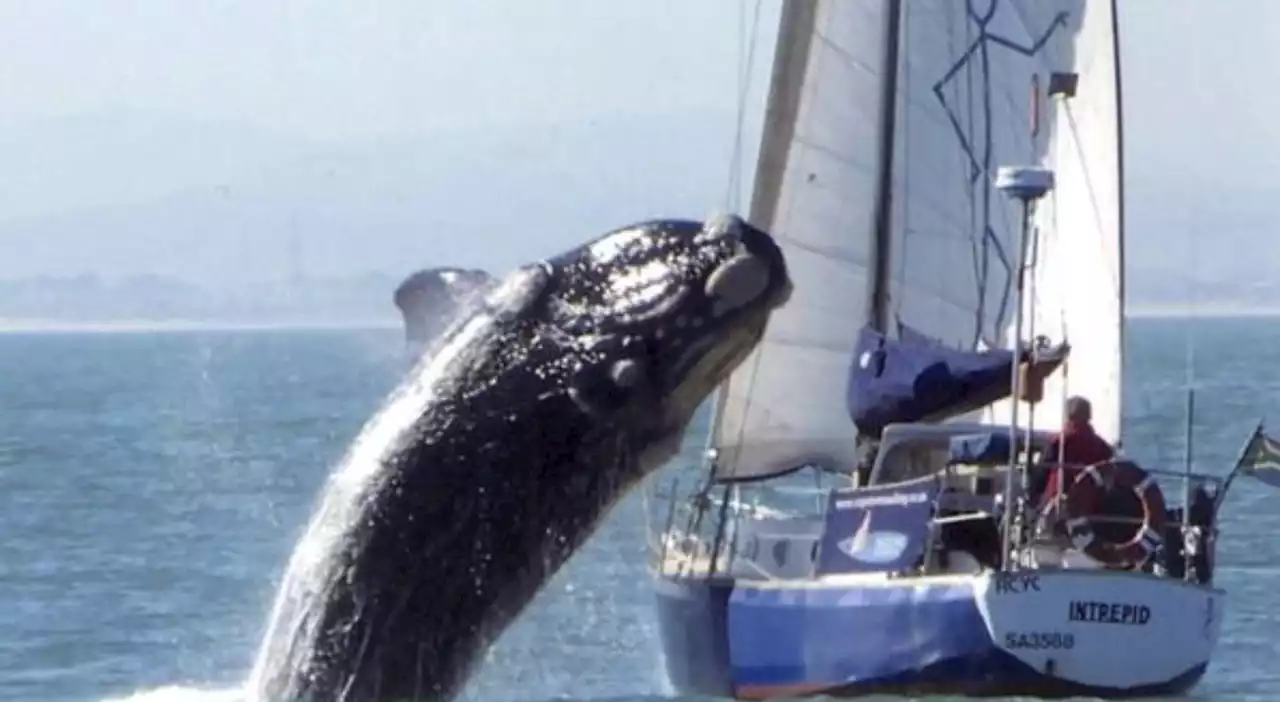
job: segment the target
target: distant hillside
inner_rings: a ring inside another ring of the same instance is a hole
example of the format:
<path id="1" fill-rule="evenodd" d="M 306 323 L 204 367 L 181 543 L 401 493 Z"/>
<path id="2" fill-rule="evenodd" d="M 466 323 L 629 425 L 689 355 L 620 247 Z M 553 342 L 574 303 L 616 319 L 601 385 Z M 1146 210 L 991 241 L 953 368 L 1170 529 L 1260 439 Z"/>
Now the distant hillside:
<path id="1" fill-rule="evenodd" d="M 384 274 L 369 274 L 356 277 L 300 280 L 290 284 L 252 285 L 232 293 L 211 290 L 169 277 L 140 276 L 108 281 L 90 274 L 66 278 L 44 277 L 0 282 L 0 325 L 37 322 L 90 323 L 121 321 L 185 321 L 235 323 L 303 324 L 384 323 L 399 326 L 400 320 L 390 297 L 400 278 Z"/>
<path id="2" fill-rule="evenodd" d="M 283 279 L 298 269 L 318 277 L 347 276 L 358 270 L 382 270 L 401 275 L 424 266 L 453 264 L 499 270 L 557 250 L 612 227 L 653 216 L 700 216 L 724 202 L 733 122 L 721 116 L 666 117 L 640 114 L 607 121 L 561 126 L 532 125 L 502 130 L 467 130 L 411 140 L 402 139 L 335 146 L 271 140 L 267 134 L 220 132 L 197 124 L 188 131 L 189 140 L 208 140 L 208 151 L 185 140 L 178 128 L 157 131 L 153 141 L 137 130 L 102 126 L 103 144 L 92 141 L 83 124 L 62 125 L 80 147 L 63 144 L 45 161 L 27 152 L 27 166 L 86 205 L 58 210 L 10 201 L 22 216 L 7 216 L 0 201 L 0 251 L 22 253 L 0 257 L 0 279 L 39 275 L 75 276 L 86 270 L 114 276 L 161 275 L 228 291 L 249 283 Z M 196 184 L 163 190 L 162 174 L 175 173 Z M 60 143 L 57 123 L 38 134 L 39 143 Z M 23 196 L 39 199 L 41 191 L 32 175 Z M 106 192 L 128 204 L 101 204 Z M 207 156 L 210 172 L 201 174 L 200 164 Z M 134 186 L 115 182 L 136 179 Z"/>
<path id="3" fill-rule="evenodd" d="M 400 318 L 391 297 L 404 275 L 378 272 L 352 276 L 305 277 L 291 282 L 251 283 L 232 288 L 199 285 L 170 276 L 145 275 L 108 278 L 88 274 L 0 280 L 0 327 L 25 320 L 65 323 L 90 323 L 120 321 L 192 321 L 218 323 L 316 324 L 376 323 L 400 326 Z M 1280 311 L 1280 281 L 1269 279 L 1215 282 L 1197 279 L 1185 273 L 1148 268 L 1130 277 L 1129 310 L 1139 313 L 1187 313 L 1196 305 L 1201 312 L 1214 313 Z M 406 266 L 406 271 L 422 266 Z"/>
<path id="4" fill-rule="evenodd" d="M 462 129 L 425 137 L 327 145 L 248 128 L 147 115 L 84 116 L 23 125 L 0 124 L 5 180 L 0 197 L 0 282 L 0 317 L 43 315 L 77 319 L 126 318 L 395 317 L 388 296 L 405 274 L 438 264 L 482 268 L 496 273 L 581 241 L 604 230 L 651 216 L 701 216 L 724 204 L 735 123 L 731 114 L 656 115 L 638 112 L 590 122 Z M 1129 306 L 1186 307 L 1192 298 L 1217 306 L 1280 307 L 1280 294 L 1264 244 L 1271 239 L 1273 194 L 1265 188 L 1186 186 L 1159 161 L 1132 159 L 1126 191 Z M 748 164 L 758 124 L 747 124 Z"/>

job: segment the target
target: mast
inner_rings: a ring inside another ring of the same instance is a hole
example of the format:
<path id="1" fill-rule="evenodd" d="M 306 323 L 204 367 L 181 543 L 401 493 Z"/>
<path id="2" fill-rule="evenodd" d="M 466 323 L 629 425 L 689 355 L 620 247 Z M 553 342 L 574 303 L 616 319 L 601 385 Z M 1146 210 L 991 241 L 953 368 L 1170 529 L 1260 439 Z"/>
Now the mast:
<path id="1" fill-rule="evenodd" d="M 1185 372 L 1186 394 L 1184 440 L 1184 473 L 1182 483 L 1183 502 L 1181 528 L 1184 544 L 1191 533 L 1190 512 L 1192 501 L 1192 487 L 1194 464 L 1194 434 L 1196 401 L 1196 333 L 1195 326 L 1198 315 L 1197 305 L 1196 282 L 1193 278 L 1189 295 L 1189 320 L 1186 326 L 1185 353 Z M 1197 218 L 1193 215 L 1189 218 L 1192 224 L 1189 240 L 1188 264 L 1193 267 L 1196 261 L 1197 241 L 1199 230 Z M 1195 558 L 1187 554 L 1184 548 L 1183 561 L 1183 578 L 1192 582 L 1195 578 Z"/>
<path id="2" fill-rule="evenodd" d="M 749 219 L 756 226 L 767 228 L 774 223 L 787 163 L 794 140 L 805 74 L 808 66 L 817 15 L 817 2 L 789 2 L 784 4 L 780 21 L 760 148 L 756 166 Z"/>
<path id="3" fill-rule="evenodd" d="M 881 136 L 879 160 L 879 194 L 877 199 L 872 247 L 872 267 L 869 284 L 867 320 L 872 327 L 883 333 L 888 332 L 889 278 L 892 236 L 892 198 L 896 136 L 898 75 L 902 11 L 901 0 L 888 0 L 885 21 L 885 45 L 884 64 L 886 71 L 883 80 L 881 98 Z"/>
<path id="4" fill-rule="evenodd" d="M 1114 63 L 1116 152 L 1117 192 L 1117 212 L 1119 225 L 1118 250 L 1118 267 L 1121 272 L 1126 271 L 1125 222 L 1125 191 L 1123 96 L 1121 44 L 1119 24 L 1118 0 L 1111 0 L 1110 6 L 1112 39 L 1112 55 Z M 1118 286 L 1118 295 L 1122 312 L 1121 317 L 1123 321 L 1123 310 L 1126 303 L 1126 278 L 1121 274 Z M 1125 325 L 1121 323 L 1118 330 L 1120 354 L 1123 355 L 1126 334 Z M 1123 383 L 1117 392 L 1123 394 Z"/>
<path id="5" fill-rule="evenodd" d="M 1020 523 L 1021 505 L 1015 506 L 1014 481 L 1018 468 L 1018 415 L 1022 365 L 1021 360 L 1025 286 L 1028 263 L 1028 255 L 1035 203 L 1054 187 L 1054 171 L 1036 167 L 1002 167 L 996 173 L 995 188 L 1021 202 L 1023 213 L 1020 240 L 1014 311 L 1013 361 L 1011 365 L 1011 411 L 1009 431 L 1009 459 L 1003 494 L 1002 533 L 1002 569 L 1011 570 L 1016 563 L 1011 550 L 1018 545 L 1014 539 L 1015 524 Z"/>

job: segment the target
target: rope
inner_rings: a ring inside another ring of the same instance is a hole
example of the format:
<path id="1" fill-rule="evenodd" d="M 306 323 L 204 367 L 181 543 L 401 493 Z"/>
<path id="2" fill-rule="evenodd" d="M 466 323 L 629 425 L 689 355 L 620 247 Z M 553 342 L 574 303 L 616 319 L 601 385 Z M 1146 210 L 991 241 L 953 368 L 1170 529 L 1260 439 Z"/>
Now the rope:
<path id="1" fill-rule="evenodd" d="M 747 0 L 743 0 L 739 5 L 738 20 L 739 35 L 738 48 L 737 102 L 735 122 L 735 132 L 725 197 L 725 208 L 731 212 L 738 212 L 741 206 L 743 146 L 748 94 L 749 96 L 758 35 L 760 15 L 763 0 L 755 0 L 750 27 L 747 26 L 745 6 Z"/>
<path id="2" fill-rule="evenodd" d="M 1193 279 L 1188 291 L 1188 321 L 1185 331 L 1185 363 L 1184 374 L 1186 387 L 1185 391 L 1189 394 L 1194 392 L 1196 367 L 1196 341 L 1195 324 L 1199 303 L 1196 284 Z M 1190 470 L 1193 460 L 1192 434 L 1194 418 L 1191 414 L 1194 409 L 1193 401 L 1188 397 L 1186 424 L 1188 431 L 1184 438 L 1184 459 L 1186 467 Z M 1197 221 L 1194 214 L 1189 218 L 1192 224 L 1188 239 L 1188 255 L 1187 270 L 1194 270 L 1197 259 L 1197 247 L 1196 242 L 1198 231 Z"/>

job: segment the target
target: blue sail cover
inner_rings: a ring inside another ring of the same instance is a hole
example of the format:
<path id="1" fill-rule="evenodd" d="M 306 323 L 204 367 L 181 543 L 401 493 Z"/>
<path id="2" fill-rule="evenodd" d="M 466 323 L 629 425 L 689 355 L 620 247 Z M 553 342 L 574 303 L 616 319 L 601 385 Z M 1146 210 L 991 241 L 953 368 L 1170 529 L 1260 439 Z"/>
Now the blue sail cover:
<path id="1" fill-rule="evenodd" d="M 900 340 L 892 340 L 868 326 L 859 332 L 847 388 L 847 407 L 859 433 L 877 438 L 888 424 L 902 422 L 938 421 L 974 410 L 1010 396 L 1014 353 L 1009 350 L 968 351 L 949 348 L 934 340 L 903 326 Z M 1038 353 L 1032 372 L 1040 376 L 1049 374 L 1066 358 L 1068 347 L 1064 344 Z"/>

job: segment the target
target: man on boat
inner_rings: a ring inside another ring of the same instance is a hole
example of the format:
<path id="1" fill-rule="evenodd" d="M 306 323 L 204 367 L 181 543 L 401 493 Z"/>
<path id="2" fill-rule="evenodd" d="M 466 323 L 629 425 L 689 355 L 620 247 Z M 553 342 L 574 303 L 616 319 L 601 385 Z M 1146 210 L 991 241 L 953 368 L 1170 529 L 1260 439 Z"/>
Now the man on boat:
<path id="1" fill-rule="evenodd" d="M 1043 454 L 1041 468 L 1032 475 L 1030 489 L 1033 502 L 1045 509 L 1063 499 L 1066 486 L 1074 482 L 1083 467 L 1110 461 L 1114 458 L 1114 451 L 1108 442 L 1097 434 L 1091 423 L 1091 404 L 1085 397 L 1073 396 L 1068 399 L 1066 406 L 1066 420 L 1060 433 L 1047 445 Z M 1131 506 L 1126 492 L 1113 490 L 1105 487 L 1098 508 L 1100 513 L 1127 516 Z M 1105 540 L 1124 542 L 1129 538 L 1132 528 L 1126 524 L 1103 523 L 1095 527 L 1095 535 Z M 1121 532 L 1117 537 L 1112 534 L 1117 525 Z M 1057 509 L 1042 514 L 1058 514 Z M 1060 536 L 1067 539 L 1063 531 Z M 1063 483 L 1055 483 L 1059 478 Z"/>
<path id="2" fill-rule="evenodd" d="M 1061 457 L 1061 462 L 1068 465 L 1091 465 L 1114 459 L 1114 451 L 1108 442 L 1095 432 L 1091 424 L 1091 405 L 1088 400 L 1080 396 L 1073 396 L 1067 400 L 1066 421 L 1061 432 L 1046 448 L 1045 457 L 1048 461 L 1057 462 Z"/>

